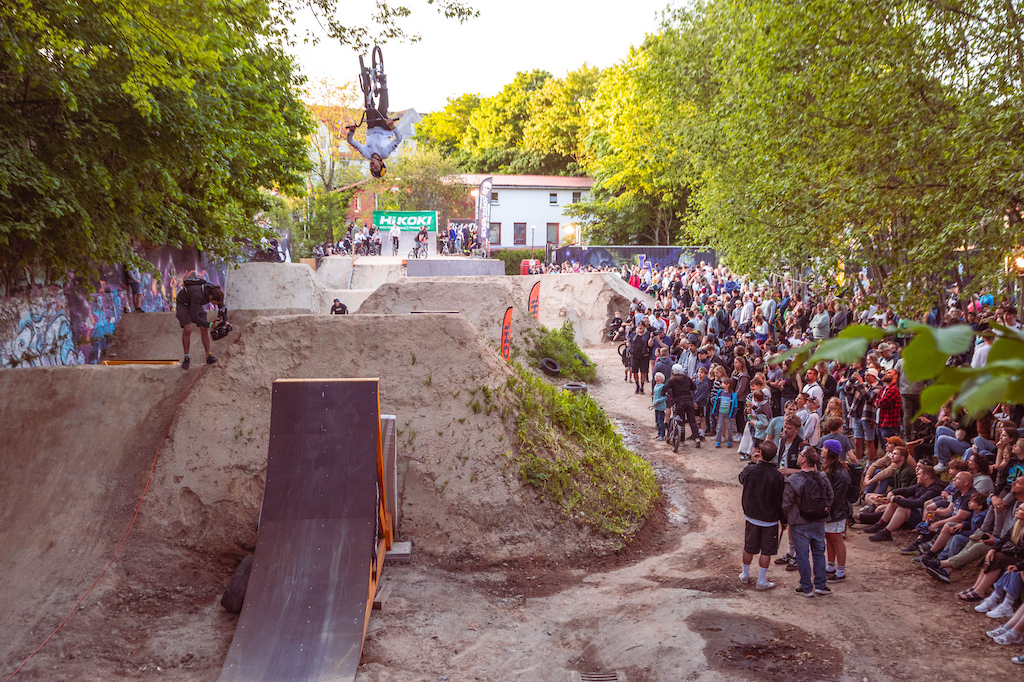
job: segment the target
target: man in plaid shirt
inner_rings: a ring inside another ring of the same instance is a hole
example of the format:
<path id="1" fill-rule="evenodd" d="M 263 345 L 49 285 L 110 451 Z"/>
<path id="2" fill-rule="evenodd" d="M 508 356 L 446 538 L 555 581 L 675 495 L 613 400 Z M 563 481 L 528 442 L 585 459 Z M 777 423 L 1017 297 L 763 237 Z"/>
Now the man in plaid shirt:
<path id="1" fill-rule="evenodd" d="M 899 435 L 902 419 L 901 397 L 898 385 L 898 373 L 894 370 L 887 370 L 882 378 L 883 388 L 875 399 L 874 404 L 879 410 L 878 424 L 883 438 L 887 438 Z"/>

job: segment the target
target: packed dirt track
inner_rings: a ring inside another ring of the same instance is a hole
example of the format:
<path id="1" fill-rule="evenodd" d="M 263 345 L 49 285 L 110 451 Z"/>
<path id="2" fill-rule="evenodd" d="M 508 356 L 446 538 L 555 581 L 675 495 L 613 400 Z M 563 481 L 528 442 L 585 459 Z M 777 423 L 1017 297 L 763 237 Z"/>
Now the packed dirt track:
<path id="1" fill-rule="evenodd" d="M 648 396 L 633 394 L 612 344 L 596 345 L 612 309 L 628 310 L 629 289 L 613 276 L 550 275 L 541 277 L 471 278 L 455 282 L 402 280 L 378 288 L 372 314 L 340 316 L 293 314 L 294 308 L 255 305 L 232 319 L 236 331 L 217 345 L 220 362 L 183 371 L 176 366 L 38 368 L 0 372 L 0 448 L 0 542 L 4 579 L 0 584 L 0 664 L 9 676 L 71 612 L 68 623 L 25 664 L 14 680 L 217 679 L 238 620 L 217 603 L 238 562 L 255 544 L 267 457 L 271 385 L 278 378 L 380 377 L 381 412 L 397 415 L 402 522 L 397 539 L 413 542 L 413 563 L 385 566 L 383 578 L 392 595 L 371 618 L 357 681 L 496 680 L 565 681 L 569 672 L 625 672 L 630 682 L 694 680 L 921 680 L 982 674 L 1008 680 L 1015 673 L 1004 648 L 992 645 L 984 635 L 984 617 L 955 601 L 955 589 L 931 581 L 891 547 L 875 547 L 856 531 L 850 533 L 850 578 L 829 598 L 799 599 L 791 595 L 796 576 L 773 565 L 769 576 L 779 587 L 763 594 L 737 582 L 743 522 L 736 476 L 742 466 L 732 451 L 683 446 L 677 455 L 655 439 Z M 525 316 L 526 296 L 537 279 L 542 280 L 540 322 L 552 327 L 570 319 L 599 369 L 590 393 L 621 426 L 629 444 L 654 464 L 664 496 L 633 543 L 624 548 L 576 523 L 522 482 L 509 456 L 515 435 L 502 415 L 502 387 L 512 372 L 495 350 L 499 316 L 512 304 L 520 328 L 534 328 Z M 172 315 L 128 315 L 113 345 L 120 356 L 180 357 L 180 332 Z M 76 603 L 114 554 L 130 526 L 164 433 L 153 477 L 131 534 L 111 566 L 77 608 Z"/>

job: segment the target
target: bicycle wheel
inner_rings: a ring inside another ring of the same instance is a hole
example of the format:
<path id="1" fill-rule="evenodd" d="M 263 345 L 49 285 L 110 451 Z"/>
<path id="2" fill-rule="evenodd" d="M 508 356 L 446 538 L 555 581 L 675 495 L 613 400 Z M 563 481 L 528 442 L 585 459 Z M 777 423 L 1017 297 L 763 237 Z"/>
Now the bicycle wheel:
<path id="1" fill-rule="evenodd" d="M 375 72 L 380 73 L 384 73 L 384 63 L 381 48 L 375 45 L 371 54 L 371 64 Z"/>
<path id="2" fill-rule="evenodd" d="M 672 451 L 677 453 L 682 433 L 682 428 L 678 422 L 673 418 L 671 431 L 670 432 L 670 439 Z"/>
<path id="3" fill-rule="evenodd" d="M 361 89 L 365 97 L 369 97 L 371 92 L 372 84 L 369 70 L 365 67 L 364 59 L 362 55 L 359 56 L 360 69 L 359 80 Z"/>

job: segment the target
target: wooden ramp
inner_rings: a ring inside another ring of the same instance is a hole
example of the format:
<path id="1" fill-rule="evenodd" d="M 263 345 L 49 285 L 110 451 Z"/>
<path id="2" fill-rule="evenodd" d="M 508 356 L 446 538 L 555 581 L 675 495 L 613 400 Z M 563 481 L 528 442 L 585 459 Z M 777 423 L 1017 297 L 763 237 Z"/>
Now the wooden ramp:
<path id="1" fill-rule="evenodd" d="M 277 380 L 273 386 L 269 453 L 264 497 L 252 572 L 233 640 L 219 680 L 354 680 L 362 646 L 386 551 L 391 545 L 391 521 L 386 511 L 377 379 L 341 380 Z"/>

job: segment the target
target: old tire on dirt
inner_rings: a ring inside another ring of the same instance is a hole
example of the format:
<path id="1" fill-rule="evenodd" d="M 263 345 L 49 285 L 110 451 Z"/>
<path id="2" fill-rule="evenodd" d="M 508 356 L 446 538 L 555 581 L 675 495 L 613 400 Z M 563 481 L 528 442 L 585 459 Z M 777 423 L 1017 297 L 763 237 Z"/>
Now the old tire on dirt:
<path id="1" fill-rule="evenodd" d="M 588 388 L 586 384 L 582 382 L 568 382 L 562 385 L 562 389 L 571 393 L 578 394 L 587 394 Z"/>
<path id="2" fill-rule="evenodd" d="M 577 352 L 573 357 L 580 362 L 583 367 L 591 367 L 591 362 L 586 358 Z"/>
<path id="3" fill-rule="evenodd" d="M 553 359 L 549 358 L 545 358 L 541 360 L 540 365 L 541 370 L 546 374 L 550 376 L 556 376 L 561 373 L 561 369 L 559 363 Z"/>
<path id="4" fill-rule="evenodd" d="M 235 572 L 225 591 L 220 604 L 228 611 L 235 614 L 240 613 L 243 605 L 254 557 L 251 553 L 245 556 Z"/>

